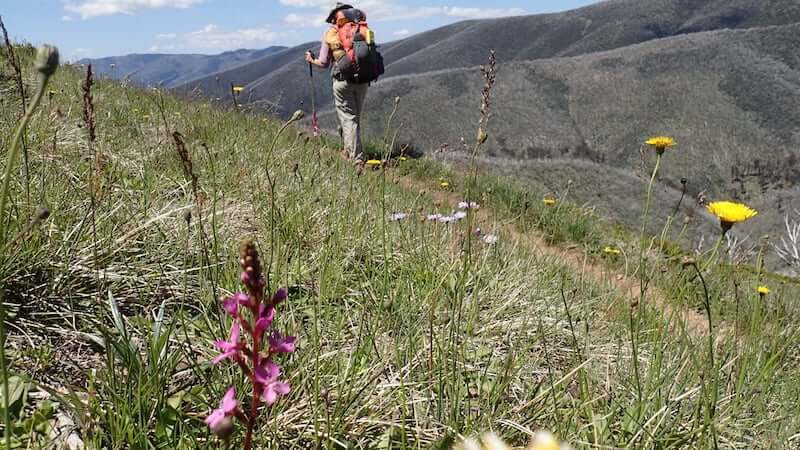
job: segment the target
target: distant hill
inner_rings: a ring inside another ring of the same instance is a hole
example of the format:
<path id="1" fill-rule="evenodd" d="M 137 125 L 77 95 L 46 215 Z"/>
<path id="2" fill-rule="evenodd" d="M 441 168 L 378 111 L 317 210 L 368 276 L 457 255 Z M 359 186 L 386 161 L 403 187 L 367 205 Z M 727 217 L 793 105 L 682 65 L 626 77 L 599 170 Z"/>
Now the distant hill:
<path id="1" fill-rule="evenodd" d="M 146 86 L 159 85 L 168 88 L 174 87 L 196 78 L 213 73 L 230 69 L 242 64 L 267 56 L 283 49 L 285 47 L 271 47 L 257 50 L 242 49 L 214 55 L 188 54 L 135 54 L 103 58 L 82 60 L 78 63 L 86 64 L 91 63 L 96 74 L 102 77 L 109 77 L 117 79 L 129 79 L 138 84 Z"/>
<path id="2" fill-rule="evenodd" d="M 418 34 L 405 39 L 384 44 L 381 49 L 387 64 L 386 80 L 395 77 L 463 67 L 472 67 L 484 63 L 488 49 L 496 49 L 499 62 L 523 61 L 564 56 L 573 56 L 614 49 L 652 40 L 683 34 L 729 28 L 745 28 L 796 23 L 800 20 L 800 1 L 788 0 L 612 0 L 560 13 L 465 21 Z M 253 102 L 266 102 L 283 114 L 288 115 L 301 104 L 308 104 L 310 97 L 307 66 L 301 58 L 305 49 L 318 49 L 319 42 L 310 42 L 273 54 L 239 67 L 198 78 L 178 88 L 185 92 L 194 91 L 210 97 L 226 97 L 231 82 L 247 86 L 247 99 Z M 316 71 L 317 105 L 323 107 L 331 104 L 330 83 L 326 73 Z"/>

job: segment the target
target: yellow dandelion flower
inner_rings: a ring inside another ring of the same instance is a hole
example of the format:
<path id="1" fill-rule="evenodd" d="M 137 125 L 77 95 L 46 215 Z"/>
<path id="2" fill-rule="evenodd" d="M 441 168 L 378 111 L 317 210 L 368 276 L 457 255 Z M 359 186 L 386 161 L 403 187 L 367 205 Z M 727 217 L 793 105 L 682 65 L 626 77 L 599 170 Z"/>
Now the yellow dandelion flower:
<path id="1" fill-rule="evenodd" d="M 670 137 L 662 136 L 658 136 L 648 139 L 645 143 L 655 148 L 655 149 L 659 154 L 663 153 L 665 149 L 675 146 L 676 144 L 675 140 Z"/>
<path id="2" fill-rule="evenodd" d="M 603 252 L 606 254 L 611 255 L 619 255 L 621 254 L 621 250 L 610 246 L 607 246 L 603 248 Z"/>
<path id="3" fill-rule="evenodd" d="M 450 183 L 446 181 L 440 181 L 439 183 L 440 187 L 444 188 L 448 188 L 450 185 Z"/>
<path id="4" fill-rule="evenodd" d="M 564 443 L 559 443 L 557 439 L 550 433 L 546 431 L 537 431 L 534 435 L 532 441 L 527 449 L 530 450 L 569 450 L 570 446 Z"/>
<path id="5" fill-rule="evenodd" d="M 543 203 L 547 206 L 552 206 L 556 204 L 557 203 L 556 199 L 552 198 L 547 198 L 547 197 L 543 199 Z"/>
<path id="6" fill-rule="evenodd" d="M 233 86 L 232 90 L 233 90 L 234 93 L 240 93 L 244 91 L 244 87 L 242 86 Z"/>
<path id="7" fill-rule="evenodd" d="M 382 161 L 380 160 L 374 159 L 370 159 L 366 161 L 366 165 L 374 167 L 380 166 L 382 163 Z"/>
<path id="8" fill-rule="evenodd" d="M 454 447 L 454 450 L 510 450 L 511 448 L 501 439 L 495 433 L 486 433 L 481 436 L 479 440 L 469 438 L 463 440 Z M 570 450 L 571 448 L 568 444 L 559 442 L 553 435 L 546 431 L 539 431 L 535 433 L 532 441 L 526 450 Z"/>
<path id="9" fill-rule="evenodd" d="M 132 111 L 132 112 L 137 114 L 141 111 L 137 108 L 133 108 Z"/>
<path id="10" fill-rule="evenodd" d="M 141 117 L 145 120 L 149 120 L 151 116 L 149 114 L 145 114 Z"/>
<path id="11" fill-rule="evenodd" d="M 719 218 L 720 220 L 723 233 L 728 231 L 734 224 L 743 222 L 757 215 L 757 211 L 743 204 L 729 201 L 718 201 L 707 204 L 707 210 Z"/>
<path id="12" fill-rule="evenodd" d="M 55 90 L 52 90 L 52 89 L 48 91 L 48 94 L 51 96 L 57 95 L 59 93 Z"/>
<path id="13" fill-rule="evenodd" d="M 757 292 L 762 296 L 769 294 L 771 291 L 767 286 L 761 285 L 757 287 Z"/>
<path id="14" fill-rule="evenodd" d="M 400 156 L 399 159 L 401 161 L 407 161 L 408 158 L 404 156 Z"/>

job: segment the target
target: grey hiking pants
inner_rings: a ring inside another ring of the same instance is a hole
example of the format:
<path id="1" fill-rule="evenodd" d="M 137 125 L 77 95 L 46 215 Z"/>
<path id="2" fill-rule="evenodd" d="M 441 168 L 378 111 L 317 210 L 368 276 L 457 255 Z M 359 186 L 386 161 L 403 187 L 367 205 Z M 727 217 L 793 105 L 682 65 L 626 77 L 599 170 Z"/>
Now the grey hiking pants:
<path id="1" fill-rule="evenodd" d="M 362 111 L 368 88 L 368 84 L 358 84 L 335 80 L 333 82 L 333 94 L 338 118 L 342 129 L 344 148 L 351 158 L 358 160 L 363 159 L 362 148 L 360 134 L 360 123 Z"/>

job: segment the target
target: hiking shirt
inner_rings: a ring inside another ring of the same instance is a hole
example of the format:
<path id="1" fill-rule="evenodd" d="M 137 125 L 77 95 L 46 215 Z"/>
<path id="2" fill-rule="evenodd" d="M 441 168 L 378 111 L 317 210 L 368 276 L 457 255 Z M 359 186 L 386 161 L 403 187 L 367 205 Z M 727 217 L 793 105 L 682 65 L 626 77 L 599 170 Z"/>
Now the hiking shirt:
<path id="1" fill-rule="evenodd" d="M 339 42 L 338 32 L 336 27 L 332 27 L 327 30 L 323 36 L 319 53 L 319 57 L 318 59 L 322 68 L 330 68 L 332 57 L 331 53 L 334 53 L 334 59 L 338 59 L 335 54 L 337 50 L 344 53 Z"/>

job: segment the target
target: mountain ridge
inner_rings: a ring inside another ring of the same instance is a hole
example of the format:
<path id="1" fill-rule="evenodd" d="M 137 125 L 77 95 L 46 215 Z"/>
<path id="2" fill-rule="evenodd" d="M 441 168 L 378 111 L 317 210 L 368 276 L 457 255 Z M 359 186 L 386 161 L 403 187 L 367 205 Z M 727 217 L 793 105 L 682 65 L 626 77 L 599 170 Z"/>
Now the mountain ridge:
<path id="1" fill-rule="evenodd" d="M 97 76 L 121 79 L 128 79 L 140 85 L 147 86 L 161 86 L 167 88 L 172 88 L 198 77 L 224 70 L 230 70 L 241 64 L 246 64 L 253 59 L 258 59 L 284 49 L 286 47 L 274 46 L 262 49 L 239 49 L 211 55 L 201 54 L 138 53 L 94 59 L 84 59 L 77 62 L 83 64 L 92 64 Z"/>
<path id="2" fill-rule="evenodd" d="M 621 47 L 674 35 L 723 28 L 792 23 L 800 21 L 800 6 L 791 0 L 770 0 L 770 8 L 763 8 L 763 3 L 752 0 L 706 0 L 702 1 L 672 0 L 612 0 L 598 3 L 564 12 L 459 22 L 382 45 L 381 50 L 387 63 L 385 80 L 404 74 L 423 73 L 446 68 L 475 66 L 482 63 L 489 49 L 496 49 L 499 62 L 542 59 L 558 56 L 574 56 Z M 318 47 L 318 42 L 309 42 L 286 50 L 295 60 L 280 58 L 280 65 L 273 55 L 252 63 L 252 69 L 242 65 L 237 71 L 225 71 L 207 75 L 177 88 L 185 93 L 198 89 L 210 97 L 221 97 L 226 93 L 215 80 L 235 80 L 252 88 L 250 94 L 253 100 L 268 98 L 274 101 L 276 91 L 282 91 L 280 114 L 288 115 L 301 104 L 308 104 L 310 97 L 307 78 L 307 68 L 301 56 L 306 49 Z M 326 80 L 317 80 L 315 87 L 322 95 L 317 95 L 317 106 L 331 105 L 332 100 Z M 259 72 L 255 67 L 270 67 L 270 70 Z"/>

